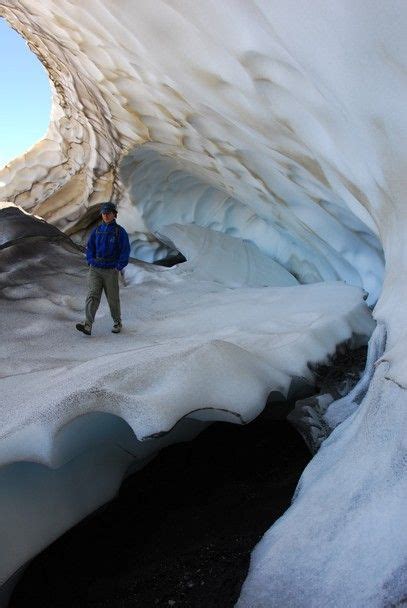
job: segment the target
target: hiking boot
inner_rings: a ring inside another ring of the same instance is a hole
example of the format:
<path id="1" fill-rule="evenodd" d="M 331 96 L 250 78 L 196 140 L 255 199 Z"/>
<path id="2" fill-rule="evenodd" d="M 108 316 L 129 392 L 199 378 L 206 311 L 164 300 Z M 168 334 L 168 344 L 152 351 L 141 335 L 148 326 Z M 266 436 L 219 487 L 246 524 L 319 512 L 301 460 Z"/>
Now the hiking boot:
<path id="1" fill-rule="evenodd" d="M 118 322 L 115 322 L 111 331 L 113 332 L 111 333 L 120 333 L 122 328 L 122 324 L 119 320 Z"/>
<path id="2" fill-rule="evenodd" d="M 76 325 L 76 329 L 81 332 L 87 335 L 91 335 L 91 326 L 90 326 L 85 323 L 79 323 L 77 324 Z"/>

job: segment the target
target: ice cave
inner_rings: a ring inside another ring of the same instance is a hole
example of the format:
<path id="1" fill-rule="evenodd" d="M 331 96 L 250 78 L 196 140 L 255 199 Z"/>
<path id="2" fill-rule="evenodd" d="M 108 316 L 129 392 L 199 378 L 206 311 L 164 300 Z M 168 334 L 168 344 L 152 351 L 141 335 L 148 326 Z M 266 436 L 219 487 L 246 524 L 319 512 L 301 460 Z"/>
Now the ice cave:
<path id="1" fill-rule="evenodd" d="M 291 418 L 315 454 L 300 479 L 291 506 L 256 545 L 237 606 L 243 608 L 386 608 L 407 605 L 407 424 L 407 326 L 404 309 L 407 214 L 403 206 L 407 187 L 407 4 L 402 0 L 235 0 L 195 2 L 191 0 L 0 0 L 0 14 L 26 41 L 48 71 L 53 93 L 51 120 L 45 138 L 0 170 L 0 275 L 1 279 L 0 576 L 2 606 L 25 565 L 60 535 L 114 497 L 124 478 L 150 461 L 164 446 L 192 439 L 215 420 L 241 425 L 257 418 L 271 395 L 299 397 Z M 98 220 L 99 204 L 107 199 L 118 203 L 120 222 L 131 235 L 132 257 L 121 284 L 125 329 L 119 338 L 110 334 L 108 308 L 103 304 L 91 339 L 78 335 L 73 325 L 82 315 L 87 270 L 83 253 L 88 233 Z M 329 362 L 341 344 L 350 348 L 369 343 L 366 369 L 355 387 L 339 399 L 324 394 L 307 401 L 315 365 Z M 167 258 L 186 261 L 166 266 L 154 263 Z"/>

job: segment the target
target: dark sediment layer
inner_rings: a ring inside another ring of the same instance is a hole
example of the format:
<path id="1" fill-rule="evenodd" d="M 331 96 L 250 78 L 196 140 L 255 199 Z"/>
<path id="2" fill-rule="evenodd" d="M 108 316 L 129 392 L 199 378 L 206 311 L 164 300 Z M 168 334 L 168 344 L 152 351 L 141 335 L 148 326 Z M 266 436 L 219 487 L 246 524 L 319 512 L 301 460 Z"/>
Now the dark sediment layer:
<path id="1" fill-rule="evenodd" d="M 330 364 L 317 366 L 315 373 L 316 393 L 321 394 L 330 393 L 335 400 L 340 398 L 349 393 L 358 382 L 365 368 L 367 353 L 367 346 L 362 346 L 358 348 L 351 350 L 344 344 L 339 348 Z"/>

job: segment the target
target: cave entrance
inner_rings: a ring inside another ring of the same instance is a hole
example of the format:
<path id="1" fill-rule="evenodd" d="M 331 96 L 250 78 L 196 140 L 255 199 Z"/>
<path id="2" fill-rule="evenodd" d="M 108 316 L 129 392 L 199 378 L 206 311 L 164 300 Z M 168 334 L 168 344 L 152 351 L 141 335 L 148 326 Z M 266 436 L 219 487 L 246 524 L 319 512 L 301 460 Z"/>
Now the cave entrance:
<path id="1" fill-rule="evenodd" d="M 68 532 L 32 561 L 14 592 L 8 608 L 25 608 L 38 601 L 43 608 L 75 608 L 116 606 L 129 607 L 160 607 L 207 608 L 211 606 L 234 607 L 248 571 L 251 550 L 274 521 L 288 508 L 299 478 L 311 456 L 299 435 L 286 421 L 273 419 L 267 411 L 246 427 L 225 422 L 214 423 L 191 442 L 176 444 L 164 449 L 152 462 L 124 482 L 117 498 Z"/>
<path id="2" fill-rule="evenodd" d="M 5 19 L 0 16 L 0 75 L 2 86 L 2 94 L 0 98 L 0 169 L 14 158 L 20 156 L 44 136 L 49 125 L 51 105 L 51 90 L 48 76 L 43 66 L 22 37 L 10 27 Z"/>

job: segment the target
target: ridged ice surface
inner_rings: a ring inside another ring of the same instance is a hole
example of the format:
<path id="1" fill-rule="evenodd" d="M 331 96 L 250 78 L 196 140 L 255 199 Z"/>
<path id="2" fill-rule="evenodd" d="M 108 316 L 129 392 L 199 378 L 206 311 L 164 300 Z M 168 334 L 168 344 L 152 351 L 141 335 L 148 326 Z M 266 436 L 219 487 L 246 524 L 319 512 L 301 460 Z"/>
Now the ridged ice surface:
<path id="1" fill-rule="evenodd" d="M 96 437 L 105 437 L 106 416 L 128 421 L 120 429 L 134 447 L 121 452 L 108 492 L 83 492 L 75 516 L 55 522 L 54 533 L 97 506 L 96 496 L 111 496 L 128 464 L 128 452 L 141 453 L 132 429 L 142 438 L 169 429 L 182 414 L 198 407 L 224 407 L 234 401 L 228 418 L 245 421 L 256 415 L 268 390 L 286 391 L 292 376 L 307 376 L 307 362 L 321 360 L 354 331 L 371 331 L 361 289 L 365 290 L 377 320 L 387 339 L 379 362 L 371 362 L 366 397 L 327 409 L 326 424 L 338 425 L 305 475 L 294 505 L 255 551 L 241 606 L 386 606 L 403 602 L 406 555 L 401 548 L 404 448 L 407 375 L 406 268 L 407 64 L 407 7 L 404 1 L 240 0 L 193 2 L 186 0 L 88 0 L 0 0 L 0 14 L 27 39 L 48 70 L 54 88 L 53 110 L 46 138 L 0 171 L 0 200 L 12 201 L 37 214 L 82 244 L 97 216 L 98 202 L 111 198 L 119 203 L 120 220 L 130 233 L 134 252 L 152 260 L 165 250 L 153 234 L 163 235 L 191 255 L 185 269 L 165 270 L 132 264 L 123 293 L 124 309 L 131 313 L 119 342 L 110 333 L 106 309 L 102 310 L 91 344 L 73 337 L 71 329 L 83 306 L 84 274 L 80 252 L 54 233 L 52 242 L 34 237 L 1 251 L 2 313 L 4 387 L 2 454 L 10 460 L 22 457 L 61 467 L 73 441 L 69 425 L 81 411 L 84 424 L 79 444 L 90 464 L 92 424 L 87 417 L 100 408 Z M 19 564 L 50 539 L 44 534 L 31 543 L 22 532 Z M 56 448 L 53 440 L 59 424 L 66 424 L 62 448 Z M 79 478 L 67 470 L 61 487 L 73 489 Z M 184 419 L 189 436 L 199 431 L 199 420 Z M 55 516 L 66 508 L 51 509 L 44 490 L 43 502 Z M 9 526 L 6 547 L 13 545 L 13 526 Z M 154 386 L 158 376 L 169 400 Z M 35 491 L 25 505 L 35 504 Z"/>

